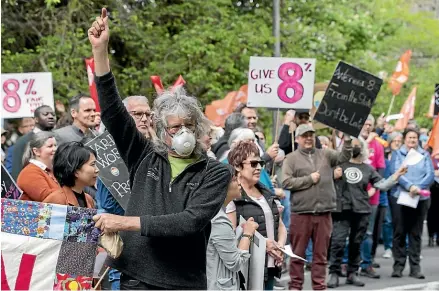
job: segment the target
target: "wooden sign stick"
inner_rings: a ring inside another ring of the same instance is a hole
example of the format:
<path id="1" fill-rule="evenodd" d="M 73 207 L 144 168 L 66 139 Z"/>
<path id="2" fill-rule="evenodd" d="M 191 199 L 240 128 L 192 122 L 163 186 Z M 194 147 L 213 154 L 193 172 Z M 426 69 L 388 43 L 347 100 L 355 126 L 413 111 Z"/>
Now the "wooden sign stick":
<path id="1" fill-rule="evenodd" d="M 274 139 L 276 143 L 278 143 L 278 139 L 279 139 L 278 135 L 279 127 L 279 123 L 280 117 L 279 119 L 280 110 L 278 107 L 277 112 L 277 117 L 275 131 L 275 137 Z M 275 159 L 273 159 L 272 172 L 272 177 L 276 176 L 275 175 Z"/>
<path id="2" fill-rule="evenodd" d="M 110 267 L 108 266 L 103 274 L 100 278 L 96 285 L 91 289 L 95 290 L 97 289 L 106 275 L 107 273 L 110 269 Z"/>

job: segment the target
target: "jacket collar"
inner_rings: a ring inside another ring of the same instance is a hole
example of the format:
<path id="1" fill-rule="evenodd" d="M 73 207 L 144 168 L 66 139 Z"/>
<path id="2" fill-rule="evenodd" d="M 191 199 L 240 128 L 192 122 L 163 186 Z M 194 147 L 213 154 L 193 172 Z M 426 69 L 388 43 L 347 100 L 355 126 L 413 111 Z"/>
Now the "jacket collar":
<path id="1" fill-rule="evenodd" d="M 74 193 L 70 187 L 63 186 L 62 189 L 66 197 L 66 201 L 67 205 L 79 207 L 79 204 L 77 199 Z M 84 193 L 86 201 L 87 207 L 88 208 L 93 208 L 93 205 L 92 205 L 88 195 L 85 193 Z"/>
<path id="2" fill-rule="evenodd" d="M 405 145 L 402 145 L 401 149 L 400 147 L 400 151 L 403 155 L 407 155 L 409 151 Z M 418 148 L 415 148 L 416 151 L 424 155 L 425 155 L 426 151 L 419 146 L 416 147 Z"/>
<path id="3" fill-rule="evenodd" d="M 277 197 L 273 195 L 270 190 L 265 187 L 261 182 L 258 182 L 255 186 L 261 193 L 267 201 L 268 202 L 270 198 Z M 252 201 L 252 200 L 242 187 L 241 196 L 241 198 L 236 199 L 239 200 L 247 200 L 245 199 Z"/>

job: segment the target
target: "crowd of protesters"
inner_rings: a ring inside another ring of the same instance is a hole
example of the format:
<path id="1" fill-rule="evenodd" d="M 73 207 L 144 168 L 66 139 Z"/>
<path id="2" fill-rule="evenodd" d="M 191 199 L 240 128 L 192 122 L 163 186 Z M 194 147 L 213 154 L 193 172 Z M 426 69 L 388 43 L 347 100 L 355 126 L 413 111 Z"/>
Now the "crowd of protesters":
<path id="1" fill-rule="evenodd" d="M 95 62 L 96 82 L 101 112 L 96 112 L 95 100 L 81 93 L 69 100 L 68 111 L 57 103 L 58 118 L 50 106 L 36 108 L 34 118 L 24 118 L 2 131 L 2 162 L 23 192 L 19 199 L 99 209 L 95 225 L 105 233 L 120 232 L 124 245 L 121 256 L 109 262 L 111 269 L 108 280 L 113 290 L 187 289 L 242 290 L 245 284 L 241 270 L 251 259 L 250 247 L 256 231 L 266 238 L 264 289 L 271 290 L 278 284 L 282 274 L 289 270 L 289 290 L 303 289 L 305 268 L 311 270 L 312 289 L 338 288 L 341 277 L 346 277 L 346 283 L 359 287 L 364 286 L 361 276 L 380 279 L 379 266 L 374 260 L 379 242 L 383 241 L 385 258 L 394 260 L 392 277 L 401 278 L 409 257 L 409 277 L 424 279 L 421 267 L 421 242 L 424 220 L 428 221 L 429 247 L 439 246 L 439 155 L 433 156 L 424 147 L 430 133 L 412 121 L 403 132 L 395 131 L 382 115 L 377 120 L 370 114 L 358 139 L 333 130 L 331 135 L 317 135 L 307 110 L 286 111 L 279 135 L 271 145 L 267 145 L 256 109 L 242 105 L 226 119 L 224 129 L 212 126 L 201 110 L 198 102 L 180 87 L 158 94 L 151 109 L 146 96 L 131 96 L 121 100 L 108 58 L 109 27 L 105 9 L 88 31 Z M 130 173 L 131 196 L 125 211 L 119 204 L 99 178 L 95 152 L 83 144 L 106 130 L 112 135 L 119 152 Z M 407 193 L 413 197 L 420 196 L 416 209 L 399 204 L 398 197 Z M 422 157 L 422 161 L 408 166 L 404 161 L 410 151 L 417 151 Z M 288 244 L 296 255 L 309 260 L 287 259 L 282 251 Z M 236 237 L 235 230 L 242 226 L 242 236 Z M 247 222 L 239 225 L 240 216 Z"/>

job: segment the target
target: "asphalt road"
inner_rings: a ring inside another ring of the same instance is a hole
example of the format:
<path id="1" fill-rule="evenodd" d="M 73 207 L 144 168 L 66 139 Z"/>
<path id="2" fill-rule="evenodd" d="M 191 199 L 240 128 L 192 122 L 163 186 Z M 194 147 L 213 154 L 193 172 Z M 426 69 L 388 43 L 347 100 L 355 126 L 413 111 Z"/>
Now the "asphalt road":
<path id="1" fill-rule="evenodd" d="M 379 246 L 377 251 L 376 262 L 380 264 L 380 268 L 375 270 L 381 275 L 381 279 L 372 279 L 364 277 L 359 278 L 364 281 L 366 285 L 365 287 L 355 287 L 351 285 L 344 285 L 345 278 L 340 278 L 340 287 L 334 290 L 439 290 L 439 247 L 428 247 L 427 245 L 428 241 L 426 229 L 425 229 L 423 237 L 422 259 L 421 264 L 422 272 L 427 278 L 423 280 L 416 279 L 409 277 L 409 272 L 408 259 L 402 278 L 392 278 L 391 275 L 392 271 L 393 259 L 384 259 L 382 256 L 384 249 L 382 245 Z M 310 272 L 305 272 L 305 277 L 304 290 L 312 290 L 311 283 Z M 281 279 L 281 284 L 287 287 L 289 279 L 289 275 L 285 273 Z"/>

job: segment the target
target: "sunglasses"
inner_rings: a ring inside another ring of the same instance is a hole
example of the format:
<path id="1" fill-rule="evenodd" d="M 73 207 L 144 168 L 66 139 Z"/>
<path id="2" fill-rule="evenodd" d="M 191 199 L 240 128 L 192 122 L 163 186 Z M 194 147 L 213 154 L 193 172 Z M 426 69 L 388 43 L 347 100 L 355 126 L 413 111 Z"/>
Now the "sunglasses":
<path id="1" fill-rule="evenodd" d="M 242 164 L 251 164 L 249 165 L 253 168 L 257 168 L 258 165 L 260 165 L 262 169 L 264 167 L 266 163 L 265 162 L 265 161 L 260 160 L 258 161 L 242 162 Z"/>

